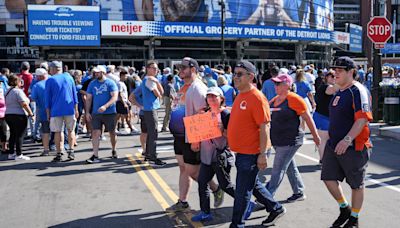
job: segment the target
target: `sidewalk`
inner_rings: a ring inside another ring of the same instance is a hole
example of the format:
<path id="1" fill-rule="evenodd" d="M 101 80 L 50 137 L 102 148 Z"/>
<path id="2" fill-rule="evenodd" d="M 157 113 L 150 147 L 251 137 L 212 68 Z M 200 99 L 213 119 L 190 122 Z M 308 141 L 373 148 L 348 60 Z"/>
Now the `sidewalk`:
<path id="1" fill-rule="evenodd" d="M 370 124 L 371 134 L 375 135 L 380 136 L 390 137 L 395 139 L 400 140 L 400 126 L 390 126 L 384 123 L 372 123 Z"/>

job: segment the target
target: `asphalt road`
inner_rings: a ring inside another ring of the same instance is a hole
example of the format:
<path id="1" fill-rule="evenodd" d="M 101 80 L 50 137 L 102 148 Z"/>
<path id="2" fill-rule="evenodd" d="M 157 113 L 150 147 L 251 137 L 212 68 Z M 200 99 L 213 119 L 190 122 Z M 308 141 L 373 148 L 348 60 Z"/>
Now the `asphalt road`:
<path id="1" fill-rule="evenodd" d="M 5 156 L 0 157 L 0 193 L 2 197 L 0 205 L 0 228 L 19 227 L 145 227 L 228 227 L 232 211 L 233 199 L 226 195 L 224 204 L 219 208 L 212 210 L 214 220 L 204 224 L 191 222 L 190 217 L 199 210 L 197 183 L 192 184 L 189 202 L 193 210 L 190 214 L 168 214 L 163 211 L 177 200 L 178 190 L 178 167 L 173 153 L 172 136 L 168 133 L 159 133 L 158 150 L 160 158 L 168 163 L 164 168 L 153 168 L 144 163 L 138 151 L 139 145 L 139 136 L 119 136 L 117 147 L 120 159 L 110 159 L 111 151 L 109 141 L 101 142 L 101 163 L 88 165 L 84 161 L 91 156 L 91 142 L 86 138 L 80 138 L 75 160 L 61 163 L 51 163 L 52 157 L 39 157 L 42 145 L 26 142 L 23 153 L 33 158 L 29 161 L 23 162 L 7 161 Z M 373 141 L 375 146 L 367 174 L 365 203 L 360 215 L 360 227 L 400 227 L 400 142 L 387 138 L 381 138 L 374 136 Z M 285 199 L 291 195 L 292 191 L 286 177 L 277 192 L 276 199 L 282 201 L 288 213 L 277 222 L 276 227 L 296 227 L 315 228 L 328 227 L 338 215 L 338 207 L 320 180 L 320 169 L 317 165 L 319 158 L 311 141 L 307 140 L 295 157 L 305 184 L 307 199 L 301 202 L 285 203 Z M 252 227 L 258 227 L 268 214 L 264 211 L 256 211 L 245 224 Z M 259 175 L 268 181 L 270 168 Z M 349 187 L 344 183 L 344 190 L 348 200 L 350 200 Z M 233 179 L 236 174 L 233 168 Z M 273 165 L 270 159 L 269 166 Z"/>

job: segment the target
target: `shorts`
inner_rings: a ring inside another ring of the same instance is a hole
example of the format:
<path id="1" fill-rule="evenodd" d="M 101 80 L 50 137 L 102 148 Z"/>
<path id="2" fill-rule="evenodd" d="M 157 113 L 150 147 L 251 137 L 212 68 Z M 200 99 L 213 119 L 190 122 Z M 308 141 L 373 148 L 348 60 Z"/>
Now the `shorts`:
<path id="1" fill-rule="evenodd" d="M 342 181 L 346 178 L 346 182 L 349 184 L 352 189 L 358 189 L 364 187 L 364 182 L 366 171 L 370 157 L 371 149 L 365 148 L 361 151 L 357 151 L 352 147 L 348 148 L 344 155 L 336 155 L 333 148 L 332 149 L 328 142 L 325 147 L 324 154 L 322 159 L 322 163 L 321 180 L 325 180 L 327 181 L 331 180 Z"/>
<path id="2" fill-rule="evenodd" d="M 50 132 L 50 122 L 48 121 L 40 121 L 41 126 L 40 131 L 42 134 L 49 134 Z"/>
<path id="3" fill-rule="evenodd" d="M 50 128 L 51 132 L 62 132 L 63 130 L 64 124 L 65 122 L 65 125 L 69 132 L 70 131 L 74 131 L 76 123 L 76 119 L 74 115 L 68 115 L 70 116 L 65 116 L 51 117 L 50 120 Z"/>
<path id="4" fill-rule="evenodd" d="M 92 116 L 92 120 L 91 122 L 93 131 L 94 130 L 102 130 L 102 126 L 104 125 L 105 127 L 105 131 L 111 132 L 109 133 L 115 132 L 116 124 L 116 114 L 114 113 L 112 114 L 93 114 Z"/>
<path id="5" fill-rule="evenodd" d="M 140 123 L 141 133 L 147 133 L 148 131 L 147 132 L 147 127 L 145 123 L 145 120 L 144 115 L 140 115 L 139 118 L 140 116 Z"/>
<path id="6" fill-rule="evenodd" d="M 6 142 L 7 140 L 7 124 L 5 118 L 0 118 L 0 142 Z"/>
<path id="7" fill-rule="evenodd" d="M 122 102 L 121 101 L 117 101 L 116 104 L 116 109 L 118 114 L 127 115 L 129 113 L 130 107 L 128 104 L 128 108 L 125 108 Z"/>
<path id="8" fill-rule="evenodd" d="M 319 130 L 328 131 L 329 127 L 329 117 L 323 116 L 325 115 L 320 114 L 317 112 L 316 111 L 313 115 L 313 119 L 315 123 L 317 129 Z"/>
<path id="9" fill-rule="evenodd" d="M 174 137 L 174 150 L 176 155 L 183 155 L 184 164 L 185 163 L 193 165 L 198 165 L 201 163 L 200 156 L 200 152 L 193 152 L 195 151 L 191 150 L 191 146 L 190 143 L 186 143 L 185 141 L 185 137 Z"/>

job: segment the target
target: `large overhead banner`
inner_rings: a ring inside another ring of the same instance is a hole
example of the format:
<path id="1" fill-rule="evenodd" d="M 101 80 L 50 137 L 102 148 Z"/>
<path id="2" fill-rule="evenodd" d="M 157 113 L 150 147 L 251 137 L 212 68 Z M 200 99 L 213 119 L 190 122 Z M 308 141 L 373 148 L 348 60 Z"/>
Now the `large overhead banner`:
<path id="1" fill-rule="evenodd" d="M 179 22 L 166 22 L 144 21 L 113 21 L 103 20 L 101 23 L 102 36 L 109 37 L 145 37 L 149 36 L 162 37 L 221 37 L 221 25 L 214 23 L 201 23 Z M 224 29 L 224 36 L 228 38 L 251 38 L 270 39 L 293 40 L 319 41 L 324 42 L 332 42 L 333 38 L 331 31 L 323 30 L 314 30 L 301 28 L 297 28 L 273 26 L 247 25 L 226 25 Z"/>
<path id="2" fill-rule="evenodd" d="M 28 5 L 28 40 L 30 46 L 100 46 L 100 24 L 99 7 L 95 6 L 75 6 L 53 5 Z"/>
<path id="3" fill-rule="evenodd" d="M 54 4 L 59 5 L 101 6 L 101 20 L 119 20 L 142 21 L 208 23 L 220 23 L 221 19 L 221 6 L 218 0 L 0 0 L 0 23 L 18 23 L 23 24 L 23 14 L 26 4 L 37 4 L 41 6 Z M 333 0 L 224 0 L 225 6 L 225 17 L 227 25 L 235 25 L 280 26 L 296 28 L 329 30 L 333 31 L 334 18 L 333 11 Z"/>

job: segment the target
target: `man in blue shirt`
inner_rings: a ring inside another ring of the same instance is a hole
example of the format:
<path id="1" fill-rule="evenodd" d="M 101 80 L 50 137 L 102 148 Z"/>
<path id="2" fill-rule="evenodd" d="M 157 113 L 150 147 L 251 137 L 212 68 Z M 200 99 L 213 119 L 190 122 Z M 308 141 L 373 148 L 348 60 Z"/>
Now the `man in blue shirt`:
<path id="1" fill-rule="evenodd" d="M 118 158 L 115 148 L 116 148 L 116 135 L 115 131 L 116 123 L 116 102 L 118 98 L 118 86 L 113 80 L 106 78 L 106 70 L 104 66 L 98 66 L 93 69 L 95 79 L 89 85 L 87 91 L 87 96 L 85 106 L 86 119 L 92 123 L 92 135 L 93 155 L 85 161 L 90 164 L 100 162 L 98 157 L 99 141 L 103 124 L 110 135 L 110 139 L 112 147 L 112 158 Z M 94 103 L 91 110 L 92 101 Z"/>
<path id="2" fill-rule="evenodd" d="M 49 144 L 50 124 L 47 117 L 45 102 L 45 94 L 46 90 L 45 90 L 47 78 L 48 78 L 48 74 L 46 70 L 42 68 L 38 68 L 35 72 L 38 82 L 33 85 L 31 89 L 31 99 L 36 102 L 36 106 L 37 116 L 36 122 L 41 123 L 41 132 L 42 142 L 44 149 L 40 156 L 49 156 Z"/>
<path id="3" fill-rule="evenodd" d="M 63 141 L 61 132 L 63 131 L 64 123 L 68 131 L 68 144 L 69 142 L 68 158 L 72 161 L 75 157 L 74 153 L 75 137 L 74 130 L 78 113 L 77 107 L 78 101 L 76 90 L 73 79 L 70 75 L 62 72 L 62 63 L 58 61 L 54 61 L 49 64 L 49 71 L 52 76 L 46 81 L 45 90 L 46 97 L 45 100 L 45 106 L 48 120 L 50 121 L 50 130 L 55 133 L 54 140 L 56 145 L 57 155 L 53 161 L 58 162 L 62 161 L 62 154 L 60 144 Z"/>
<path id="4" fill-rule="evenodd" d="M 275 98 L 276 94 L 274 83 L 271 79 L 277 76 L 278 76 L 279 72 L 279 67 L 275 66 L 273 66 L 270 71 L 271 77 L 263 83 L 262 90 L 262 92 L 266 97 L 269 102 L 274 96 Z"/>
<path id="5" fill-rule="evenodd" d="M 143 81 L 141 85 L 142 92 L 143 96 L 143 105 L 144 117 L 147 129 L 147 138 L 146 143 L 145 158 L 152 164 L 159 166 L 164 166 L 166 163 L 157 158 L 156 147 L 156 142 L 158 135 L 158 121 L 157 111 L 160 107 L 159 99 L 161 99 L 164 91 L 160 82 L 158 81 L 156 76 L 159 70 L 157 62 L 153 61 L 149 61 L 146 66 L 146 76 Z"/>

